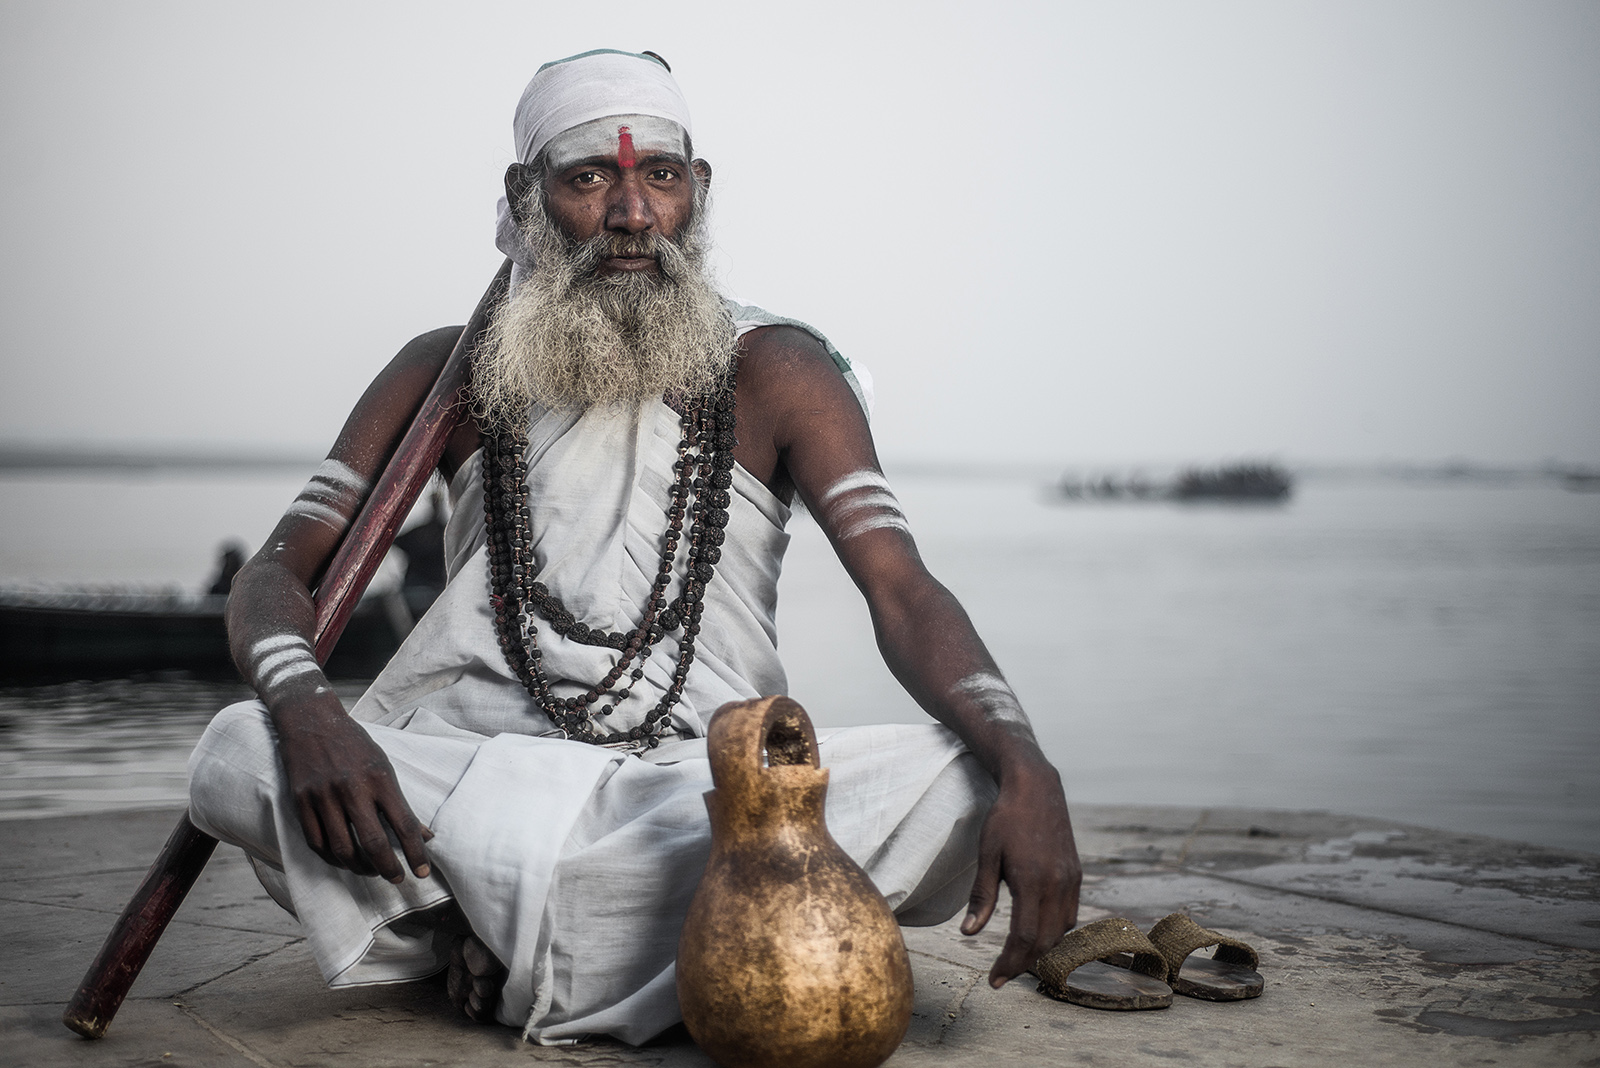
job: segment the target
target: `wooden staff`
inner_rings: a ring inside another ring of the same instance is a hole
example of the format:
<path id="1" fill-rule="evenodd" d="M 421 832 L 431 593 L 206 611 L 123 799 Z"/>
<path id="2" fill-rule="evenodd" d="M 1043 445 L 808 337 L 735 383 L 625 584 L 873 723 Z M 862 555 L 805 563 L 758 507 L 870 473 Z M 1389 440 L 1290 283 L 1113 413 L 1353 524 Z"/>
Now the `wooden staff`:
<path id="1" fill-rule="evenodd" d="M 449 438 L 468 415 L 461 393 L 470 380 L 470 355 L 509 283 L 511 260 L 507 260 L 493 279 L 436 380 L 325 573 L 315 595 L 316 623 L 314 642 L 318 662 L 325 662 L 367 585 L 388 550 L 400 526 L 438 465 Z M 195 828 L 186 811 L 132 899 L 122 912 L 63 1015 L 64 1025 L 86 1038 L 97 1039 L 104 1034 L 161 935 L 213 853 L 218 840 Z"/>

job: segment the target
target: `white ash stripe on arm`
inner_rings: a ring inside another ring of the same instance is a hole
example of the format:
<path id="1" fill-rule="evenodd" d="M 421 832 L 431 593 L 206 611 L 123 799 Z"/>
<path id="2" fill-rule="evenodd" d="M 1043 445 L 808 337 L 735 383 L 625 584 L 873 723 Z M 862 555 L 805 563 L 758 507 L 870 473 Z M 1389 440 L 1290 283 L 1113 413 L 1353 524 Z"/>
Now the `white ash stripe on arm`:
<path id="1" fill-rule="evenodd" d="M 837 533 L 842 542 L 876 529 L 895 529 L 910 534 L 909 525 L 892 490 L 881 473 L 870 469 L 862 469 L 840 478 L 821 495 L 819 507 Z"/>
<path id="2" fill-rule="evenodd" d="M 842 530 L 839 536 L 841 540 L 848 540 L 869 531 L 879 529 L 896 529 L 910 535 L 909 524 L 902 514 L 877 513 L 851 524 Z"/>
<path id="3" fill-rule="evenodd" d="M 314 657 L 308 656 L 280 668 L 262 681 L 262 690 L 272 690 L 293 678 L 321 671 Z"/>
<path id="4" fill-rule="evenodd" d="M 969 675 L 958 681 L 952 689 L 951 694 L 962 694 L 972 699 L 984 709 L 985 720 L 992 723 L 1018 727 L 1031 733 L 1031 723 L 1008 683 L 995 672 L 980 671 Z"/>
<path id="5" fill-rule="evenodd" d="M 832 514 L 844 518 L 864 509 L 885 509 L 899 512 L 898 500 L 891 490 L 876 488 L 855 493 L 831 506 Z"/>
<path id="6" fill-rule="evenodd" d="M 255 673 L 263 680 L 273 675 L 278 669 L 298 662 L 302 662 L 311 657 L 309 646 L 303 644 L 280 650 L 264 657 L 254 663 Z"/>
<path id="7" fill-rule="evenodd" d="M 305 639 L 296 634 L 284 633 L 269 636 L 261 639 L 251 645 L 246 654 L 250 663 L 254 664 L 268 654 L 295 645 L 306 645 Z"/>
<path id="8" fill-rule="evenodd" d="M 311 646 L 301 635 L 281 634 L 264 638 L 252 645 L 247 654 L 249 674 L 254 678 L 258 691 L 264 693 L 294 678 L 320 670 Z"/>
<path id="9" fill-rule="evenodd" d="M 349 495 L 358 502 L 365 497 L 371 487 L 370 483 L 351 467 L 338 460 L 330 458 L 324 460 L 315 471 L 307 488 L 319 484 L 327 488 L 330 493 Z"/>
<path id="10" fill-rule="evenodd" d="M 892 493 L 886 479 L 880 472 L 869 469 L 862 469 L 840 478 L 825 491 L 819 503 L 824 506 L 842 495 L 866 488 L 874 489 Z"/>
<path id="11" fill-rule="evenodd" d="M 337 532 L 344 533 L 359 509 L 371 487 L 356 471 L 340 461 L 329 458 L 321 464 L 301 492 L 286 510 L 288 514 L 301 516 L 325 524 Z"/>
<path id="12" fill-rule="evenodd" d="M 323 523 L 339 533 L 343 533 L 347 528 L 353 516 L 341 512 L 335 508 L 316 500 L 309 500 L 302 497 L 292 502 L 286 510 L 286 514 L 296 515 Z"/>

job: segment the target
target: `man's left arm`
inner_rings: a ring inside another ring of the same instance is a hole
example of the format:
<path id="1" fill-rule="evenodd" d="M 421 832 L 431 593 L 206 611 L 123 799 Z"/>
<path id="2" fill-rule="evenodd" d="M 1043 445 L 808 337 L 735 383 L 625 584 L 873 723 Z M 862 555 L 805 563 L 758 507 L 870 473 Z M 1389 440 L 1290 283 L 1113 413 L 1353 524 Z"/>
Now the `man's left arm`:
<path id="1" fill-rule="evenodd" d="M 782 346 L 773 338 L 741 368 L 740 395 L 749 394 L 771 425 L 752 429 L 771 440 L 778 459 L 868 602 L 880 650 L 890 670 L 922 708 L 956 732 L 999 785 L 999 795 L 982 828 L 978 873 L 962 932 L 971 935 L 982 929 L 994 911 L 1000 880 L 1012 893 L 1011 930 L 989 977 L 995 987 L 1021 973 L 1076 922 L 1081 871 L 1059 774 L 1042 753 L 1027 718 L 958 601 L 924 567 L 904 515 L 880 469 L 866 421 L 852 393 L 816 340 L 786 331 Z M 745 401 L 741 398 L 741 445 L 745 436 Z"/>

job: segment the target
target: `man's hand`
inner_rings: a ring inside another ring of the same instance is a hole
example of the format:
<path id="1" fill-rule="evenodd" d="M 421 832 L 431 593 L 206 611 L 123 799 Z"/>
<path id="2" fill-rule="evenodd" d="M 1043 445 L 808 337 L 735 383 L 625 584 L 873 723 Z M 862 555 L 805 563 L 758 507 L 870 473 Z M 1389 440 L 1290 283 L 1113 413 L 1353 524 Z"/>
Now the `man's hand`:
<path id="1" fill-rule="evenodd" d="M 334 698 L 332 707 L 301 708 L 289 726 L 278 721 L 279 744 L 291 792 L 308 845 L 327 863 L 365 876 L 380 875 L 395 885 L 404 881 L 404 872 L 383 826 L 392 827 L 411 871 L 420 879 L 432 871 L 423 844 L 434 835 L 415 817 L 402 795 L 387 756 L 362 727 L 347 716 Z"/>
<path id="2" fill-rule="evenodd" d="M 1059 775 L 1042 757 L 1037 761 L 1007 769 L 1001 777 L 1001 790 L 982 827 L 977 875 L 971 895 L 969 913 L 960 926 L 963 934 L 971 936 L 984 929 L 996 907 L 999 881 L 1004 880 L 1012 895 L 1011 927 L 1003 949 L 990 972 L 989 982 L 995 989 L 1024 971 L 1076 923 L 1081 876 L 1081 868 Z"/>

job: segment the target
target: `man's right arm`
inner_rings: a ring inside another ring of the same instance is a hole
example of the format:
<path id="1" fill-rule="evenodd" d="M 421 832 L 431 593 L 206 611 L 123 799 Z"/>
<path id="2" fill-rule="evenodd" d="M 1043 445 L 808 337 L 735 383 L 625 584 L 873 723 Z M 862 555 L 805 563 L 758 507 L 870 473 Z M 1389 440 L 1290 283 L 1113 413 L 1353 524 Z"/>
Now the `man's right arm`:
<path id="1" fill-rule="evenodd" d="M 394 829 L 409 867 L 421 878 L 430 872 L 423 843 L 431 835 L 406 805 L 386 756 L 359 725 L 349 719 L 311 651 L 316 612 L 311 594 L 454 346 L 459 326 L 423 334 L 404 347 L 362 395 L 325 460 L 300 495 L 290 505 L 265 544 L 235 577 L 226 612 L 230 646 L 235 662 L 266 705 L 273 723 L 290 788 L 309 846 L 331 865 L 400 882 L 405 873 L 389 844 L 383 823 Z M 444 464 L 448 475 L 470 451 L 476 433 L 468 427 L 451 441 Z"/>

